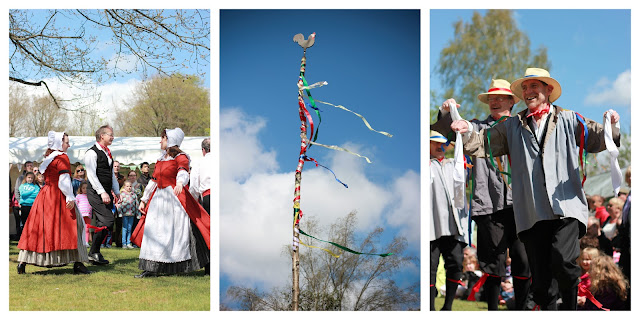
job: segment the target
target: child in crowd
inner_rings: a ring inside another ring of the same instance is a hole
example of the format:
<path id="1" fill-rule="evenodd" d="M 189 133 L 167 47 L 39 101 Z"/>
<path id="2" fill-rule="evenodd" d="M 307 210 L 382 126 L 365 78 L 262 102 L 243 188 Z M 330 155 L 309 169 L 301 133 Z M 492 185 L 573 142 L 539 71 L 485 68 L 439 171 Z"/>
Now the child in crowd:
<path id="1" fill-rule="evenodd" d="M 577 260 L 577 264 L 581 267 L 582 274 L 580 278 L 581 282 L 578 284 L 579 288 L 578 295 L 578 308 L 583 307 L 587 299 L 586 291 L 590 290 L 591 284 L 589 273 L 591 263 L 594 258 L 599 256 L 600 252 L 597 248 L 593 247 L 587 247 L 582 250 L 580 255 Z"/>
<path id="2" fill-rule="evenodd" d="M 501 305 L 507 305 L 508 309 L 515 309 L 514 293 L 513 282 L 512 277 L 506 277 L 501 283 L 501 287 L 499 303 Z"/>
<path id="3" fill-rule="evenodd" d="M 27 172 L 24 179 L 22 183 L 19 187 L 20 196 L 19 203 L 21 207 L 20 218 L 20 225 L 15 227 L 18 231 L 18 236 L 20 236 L 29 214 L 32 206 L 41 188 L 36 184 L 35 179 L 35 175 L 31 172 Z"/>
<path id="4" fill-rule="evenodd" d="M 92 209 L 89 202 L 86 194 L 87 190 L 88 182 L 83 180 L 80 184 L 77 190 L 76 198 L 77 206 L 83 218 L 84 231 L 82 237 L 83 235 L 83 240 L 86 246 L 88 246 L 90 237 L 89 228 L 86 226 L 90 224 L 92 213 Z"/>
<path id="5" fill-rule="evenodd" d="M 599 309 L 618 310 L 625 310 L 625 302 L 628 297 L 628 287 L 629 283 L 619 268 L 615 263 L 612 258 L 606 255 L 599 255 L 591 260 L 589 271 L 589 276 L 591 281 L 590 292 L 593 294 L 594 300 L 603 305 L 600 307 L 593 301 L 588 298 L 581 309 L 583 310 L 595 310 Z"/>
<path id="6" fill-rule="evenodd" d="M 600 225 L 603 225 L 609 216 L 609 214 L 606 209 L 604 205 L 605 200 L 602 196 L 598 195 L 591 195 L 588 200 L 588 204 L 589 210 L 594 214 L 589 214 L 594 216 L 600 220 Z"/>
<path id="7" fill-rule="evenodd" d="M 122 217 L 122 249 L 130 249 L 134 248 L 130 240 L 132 232 L 132 228 L 135 215 L 139 219 L 141 215 L 138 209 L 139 205 L 138 198 L 133 189 L 131 180 L 125 181 L 121 190 L 120 191 L 120 200 L 116 205 L 119 217 Z"/>

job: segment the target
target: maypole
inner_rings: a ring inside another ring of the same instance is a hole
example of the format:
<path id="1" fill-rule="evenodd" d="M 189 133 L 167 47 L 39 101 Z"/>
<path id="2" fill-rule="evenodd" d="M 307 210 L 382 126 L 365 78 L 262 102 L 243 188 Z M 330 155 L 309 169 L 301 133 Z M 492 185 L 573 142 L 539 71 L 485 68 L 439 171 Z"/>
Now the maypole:
<path id="1" fill-rule="evenodd" d="M 299 241 L 301 234 L 310 238 L 333 245 L 341 250 L 349 252 L 353 254 L 374 255 L 382 257 L 386 257 L 394 253 L 368 253 L 358 252 L 348 248 L 343 245 L 329 241 L 319 239 L 306 233 L 299 228 L 300 220 L 303 215 L 300 204 L 301 184 L 302 172 L 305 161 L 313 161 L 316 165 L 324 168 L 330 171 L 334 174 L 335 180 L 347 188 L 349 187 L 337 178 L 331 169 L 319 164 L 316 160 L 307 156 L 306 153 L 311 145 L 315 145 L 334 150 L 343 151 L 365 159 L 368 163 L 372 163 L 367 157 L 359 155 L 344 148 L 333 145 L 326 145 L 316 142 L 318 135 L 318 130 L 321 120 L 319 109 L 316 106 L 316 102 L 325 104 L 352 113 L 361 118 L 366 127 L 372 131 L 391 137 L 392 135 L 386 132 L 374 130 L 363 116 L 346 108 L 341 105 L 336 105 L 326 102 L 315 100 L 311 97 L 310 89 L 325 86 L 328 82 L 320 82 L 309 85 L 306 80 L 305 76 L 306 66 L 306 49 L 312 46 L 315 41 L 315 32 L 306 40 L 302 34 L 296 34 L 292 40 L 296 42 L 304 49 L 301 61 L 299 77 L 297 82 L 298 90 L 298 95 L 299 117 L 301 122 L 300 129 L 301 144 L 295 176 L 293 207 L 292 284 L 292 309 L 298 312 L 300 303 L 299 274 L 300 265 L 299 252 L 299 246 L 302 245 L 312 248 L 319 248 Z M 305 93 L 309 101 L 310 106 L 315 112 L 318 117 L 315 134 L 314 133 L 314 124 L 313 119 L 306 107 L 304 99 Z M 336 258 L 340 256 L 327 249 L 320 248 Z M 307 136 L 307 127 L 309 127 L 309 133 Z"/>
<path id="2" fill-rule="evenodd" d="M 298 89 L 299 116 L 301 121 L 300 131 L 301 145 L 298 162 L 295 173 L 294 202 L 293 207 L 294 211 L 293 232 L 292 280 L 292 309 L 298 312 L 299 302 L 299 262 L 299 222 L 302 215 L 300 208 L 300 188 L 303 168 L 305 160 L 305 156 L 308 145 L 307 142 L 307 118 L 306 113 L 308 112 L 305 107 L 303 96 L 304 77 L 306 65 L 306 49 L 312 46 L 315 40 L 315 32 L 306 41 L 301 33 L 294 36 L 293 40 L 299 43 L 304 49 L 300 67 L 299 79 L 297 83 Z"/>

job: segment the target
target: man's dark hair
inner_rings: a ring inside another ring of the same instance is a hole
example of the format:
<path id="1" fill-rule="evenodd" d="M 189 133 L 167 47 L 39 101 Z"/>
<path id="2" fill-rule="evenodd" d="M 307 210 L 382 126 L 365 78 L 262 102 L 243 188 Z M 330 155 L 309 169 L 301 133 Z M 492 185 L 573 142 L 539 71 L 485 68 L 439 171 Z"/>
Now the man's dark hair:
<path id="1" fill-rule="evenodd" d="M 206 138 L 202 141 L 201 145 L 202 149 L 204 149 L 206 153 L 209 153 L 210 151 L 210 138 Z"/>
<path id="2" fill-rule="evenodd" d="M 145 161 L 146 162 L 142 162 L 140 165 L 140 169 L 142 169 L 142 167 L 146 164 L 148 167 L 149 165 L 149 163 Z"/>

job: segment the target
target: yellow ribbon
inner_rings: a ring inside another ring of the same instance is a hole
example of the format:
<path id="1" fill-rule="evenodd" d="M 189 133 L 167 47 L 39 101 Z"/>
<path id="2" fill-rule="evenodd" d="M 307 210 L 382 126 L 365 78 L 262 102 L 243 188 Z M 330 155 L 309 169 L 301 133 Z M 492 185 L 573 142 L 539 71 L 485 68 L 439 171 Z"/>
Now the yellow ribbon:
<path id="1" fill-rule="evenodd" d="M 315 248 L 323 250 L 327 252 L 333 256 L 333 257 L 337 258 L 341 257 L 340 256 L 333 253 L 330 250 L 323 248 L 318 247 L 305 244 L 301 241 L 299 243 L 307 247 L 311 248 Z"/>
<path id="2" fill-rule="evenodd" d="M 308 141 L 309 144 L 317 145 L 323 147 L 330 149 L 342 151 L 352 154 L 365 159 L 368 163 L 373 163 L 365 156 L 363 156 L 359 154 L 352 152 L 347 149 L 340 147 L 336 146 L 332 146 L 326 145 L 311 141 Z"/>
<path id="3" fill-rule="evenodd" d="M 341 105 L 333 105 L 333 104 L 317 100 L 314 100 L 317 102 L 336 107 L 352 113 L 361 118 L 365 124 L 369 129 L 370 130 L 384 135 L 392 138 L 392 134 L 382 131 L 380 131 L 374 130 L 363 116 L 359 114 L 348 109 Z"/>

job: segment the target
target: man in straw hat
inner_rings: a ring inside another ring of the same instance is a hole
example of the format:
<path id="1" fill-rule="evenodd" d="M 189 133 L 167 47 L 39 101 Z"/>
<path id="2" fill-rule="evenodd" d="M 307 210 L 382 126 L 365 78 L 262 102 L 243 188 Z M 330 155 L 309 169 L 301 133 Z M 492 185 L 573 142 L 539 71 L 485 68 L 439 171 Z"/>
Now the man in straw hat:
<path id="1" fill-rule="evenodd" d="M 437 291 L 435 284 L 440 255 L 442 255 L 446 272 L 446 293 L 445 302 L 441 310 L 451 310 L 452 305 L 458 285 L 462 276 L 463 249 L 466 245 L 465 241 L 468 225 L 468 218 L 465 210 L 456 208 L 453 201 L 454 183 L 453 177 L 454 165 L 453 160 L 444 158 L 445 154 L 444 144 L 448 141 L 443 135 L 435 131 L 430 132 L 430 154 L 431 158 L 430 169 L 431 188 L 430 243 L 430 288 L 431 310 L 435 310 L 434 302 Z"/>
<path id="2" fill-rule="evenodd" d="M 581 272 L 575 260 L 579 255 L 579 238 L 585 235 L 588 215 L 587 202 L 581 183 L 579 146 L 589 152 L 595 153 L 606 149 L 603 125 L 582 117 L 575 112 L 551 104 L 561 96 L 561 86 L 545 69 L 527 68 L 524 77 L 513 82 L 510 88 L 516 96 L 524 101 L 528 108 L 490 129 L 473 132 L 471 124 L 464 120 L 454 121 L 451 125 L 452 130 L 463 133 L 465 153 L 478 157 L 511 155 L 513 205 L 518 236 L 525 246 L 532 274 L 531 289 L 536 303 L 541 309 L 554 310 L 558 308 L 556 303 L 559 291 L 562 300 L 561 309 L 575 310 L 577 303 L 577 286 Z M 613 126 L 612 136 L 619 147 L 619 129 Z M 618 123 L 619 115 L 610 109 L 612 124 Z"/>
<path id="3" fill-rule="evenodd" d="M 530 271 L 526 253 L 523 243 L 517 238 L 513 207 L 507 156 L 503 155 L 495 158 L 473 158 L 472 174 L 475 180 L 473 185 L 470 215 L 477 225 L 477 255 L 480 267 L 483 272 L 483 276 L 475 288 L 474 292 L 478 291 L 480 287 L 484 287 L 484 295 L 487 299 L 488 310 L 498 310 L 499 299 L 501 284 L 501 278 L 507 276 L 506 269 L 507 249 L 512 260 L 511 267 L 511 272 L 513 279 L 515 298 L 515 309 L 520 310 L 525 310 L 530 284 Z M 483 129 L 487 129 L 495 125 L 500 121 L 510 117 L 513 106 L 521 100 L 510 91 L 510 83 L 502 79 L 493 79 L 487 93 L 480 93 L 477 97 L 479 101 L 488 105 L 491 113 L 484 121 L 472 120 L 473 131 L 478 132 Z M 447 99 L 440 108 L 442 116 L 449 113 L 450 105 L 458 105 L 454 99 Z M 449 127 L 451 122 L 448 117 L 442 119 Z M 475 298 L 473 294 L 468 297 L 472 300 Z"/>

